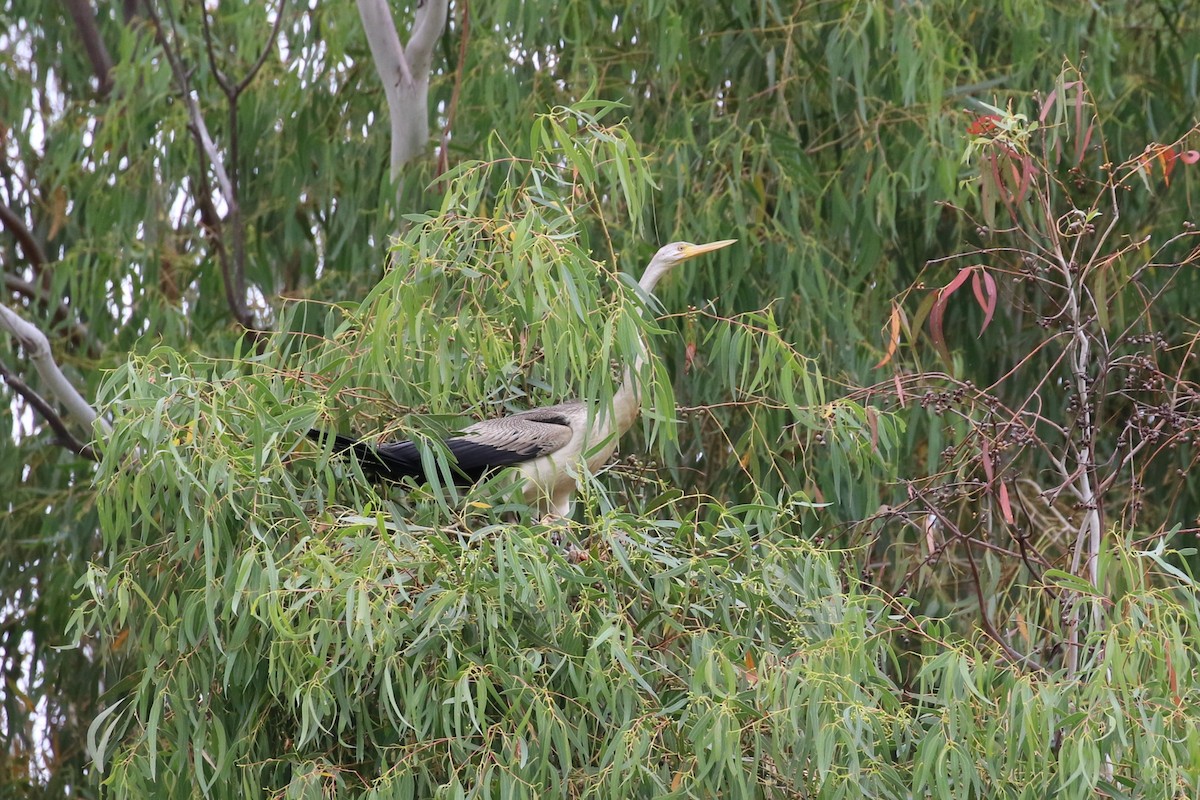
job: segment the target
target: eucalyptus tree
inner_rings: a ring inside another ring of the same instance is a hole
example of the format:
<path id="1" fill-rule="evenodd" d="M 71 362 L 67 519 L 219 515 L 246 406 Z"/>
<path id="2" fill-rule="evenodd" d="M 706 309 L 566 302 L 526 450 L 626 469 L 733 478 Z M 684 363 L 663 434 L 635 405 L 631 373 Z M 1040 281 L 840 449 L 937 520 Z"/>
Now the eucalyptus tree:
<path id="1" fill-rule="evenodd" d="M 1128 154 L 1186 131 L 1196 104 L 1189 19 L 1133 3 L 825 3 L 549 2 L 337 4 L 23 2 L 10 0 L 0 47 L 2 323 L 3 506 L 2 718 L 5 793 L 133 796 L 398 796 L 514 794 L 963 797 L 1002 784 L 1015 797 L 1194 791 L 1194 724 L 1186 712 L 1195 609 L 1161 585 L 1187 586 L 1178 558 L 1114 540 L 1099 558 L 1123 615 L 1065 641 L 1088 649 L 1076 681 L 1045 681 L 1064 658 L 1028 630 L 1099 587 L 1066 566 L 1029 593 L 990 591 L 1026 565 L 993 540 L 948 543 L 987 551 L 969 564 L 912 515 L 906 478 L 936 476 L 954 426 L 939 423 L 939 398 L 909 403 L 910 374 L 946 351 L 956 380 L 986 385 L 996 346 L 922 335 L 891 300 L 934 260 L 989 232 L 953 211 L 978 209 L 979 166 L 964 159 L 982 117 L 1037 113 L 1033 93 L 1052 91 L 1064 60 L 1085 57 L 1109 149 Z M 568 563 L 501 483 L 390 493 L 302 440 L 318 418 L 374 433 L 430 440 L 474 422 L 575 396 L 610 403 L 645 336 L 656 355 L 641 365 L 642 415 L 622 460 L 584 477 L 577 515 L 563 528 L 589 558 Z M 648 306 L 631 277 L 664 241 L 739 238 Z M 1128 229 L 1183 221 L 1188 203 L 1162 191 L 1130 196 L 1121 206 Z M 1024 311 L 1012 314 L 1011 341 L 1030 341 Z M 1181 291 L 1174 319 L 1196 318 Z M 1019 611 L 993 625 L 996 603 Z M 914 320 L 948 293 L 909 310 Z M 917 585 L 915 600 L 886 593 Z"/>

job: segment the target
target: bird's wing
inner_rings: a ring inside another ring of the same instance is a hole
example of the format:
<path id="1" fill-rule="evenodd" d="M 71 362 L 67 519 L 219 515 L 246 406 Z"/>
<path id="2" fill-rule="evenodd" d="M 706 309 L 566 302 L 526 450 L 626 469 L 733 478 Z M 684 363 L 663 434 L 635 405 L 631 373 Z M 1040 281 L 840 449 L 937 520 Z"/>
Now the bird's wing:
<path id="1" fill-rule="evenodd" d="M 458 477 L 474 482 L 503 467 L 532 460 L 556 451 L 568 443 L 572 436 L 572 417 L 567 406 L 536 409 L 510 416 L 478 422 L 464 429 L 462 434 L 447 439 L 442 442 L 451 455 L 451 465 Z M 413 441 L 405 440 L 374 445 L 336 434 L 334 441 L 334 452 L 354 451 L 364 472 L 397 481 L 406 477 L 416 478 L 419 482 L 427 479 L 419 447 Z M 314 430 L 309 433 L 310 438 L 321 441 L 328 435 Z"/>
<path id="2" fill-rule="evenodd" d="M 499 468 L 529 461 L 554 452 L 566 445 L 572 438 L 571 420 L 560 414 L 540 413 L 536 410 L 512 416 L 478 422 L 465 429 L 462 435 L 445 440 L 445 444 L 453 456 L 456 470 L 471 480 L 477 480 Z"/>

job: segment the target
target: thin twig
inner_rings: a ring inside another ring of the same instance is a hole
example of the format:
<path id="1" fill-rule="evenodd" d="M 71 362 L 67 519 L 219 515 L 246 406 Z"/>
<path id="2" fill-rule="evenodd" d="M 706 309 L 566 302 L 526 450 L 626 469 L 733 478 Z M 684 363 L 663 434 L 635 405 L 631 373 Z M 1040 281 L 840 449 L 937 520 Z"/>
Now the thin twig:
<path id="1" fill-rule="evenodd" d="M 239 96 L 249 85 L 264 65 L 267 58 L 274 48 L 282 25 L 287 0 L 280 0 L 275 22 L 271 34 L 258 57 L 246 75 L 236 86 L 236 92 Z"/>
<path id="2" fill-rule="evenodd" d="M 233 190 L 220 153 L 210 135 L 196 99 L 192 95 L 187 73 L 180 59 L 168 39 L 161 20 L 153 6 L 153 0 L 146 0 L 145 5 L 147 13 L 154 25 L 156 39 L 164 52 L 180 90 L 181 99 L 187 109 L 193 132 L 200 146 L 209 159 L 227 203 L 235 202 Z M 178 39 L 178 32 L 173 33 Z"/>
<path id="3" fill-rule="evenodd" d="M 972 574 L 972 581 L 979 606 L 981 624 L 986 635 L 996 643 L 1010 660 L 1016 663 L 1025 665 L 1038 672 L 1045 672 L 1045 668 L 1031 657 L 1021 653 L 1006 642 L 992 624 L 986 610 L 986 600 L 983 593 L 980 576 L 972 552 L 973 541 L 968 537 L 962 536 L 966 544 L 965 551 L 969 568 Z"/>

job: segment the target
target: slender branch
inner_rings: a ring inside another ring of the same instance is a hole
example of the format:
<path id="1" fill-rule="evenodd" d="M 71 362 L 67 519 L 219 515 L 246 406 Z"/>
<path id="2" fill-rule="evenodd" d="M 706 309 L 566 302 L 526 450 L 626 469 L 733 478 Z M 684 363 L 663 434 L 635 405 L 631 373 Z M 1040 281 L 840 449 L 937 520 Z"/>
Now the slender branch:
<path id="1" fill-rule="evenodd" d="M 191 90 L 186 72 L 178 55 L 168 40 L 162 21 L 153 6 L 153 0 L 146 0 L 145 5 L 147 13 L 154 25 L 156 39 L 164 52 L 180 90 L 181 98 L 188 112 L 192 130 L 200 146 L 209 159 L 226 202 L 232 206 L 237 201 L 221 155 L 209 133 L 198 104 Z"/>
<path id="2" fill-rule="evenodd" d="M 111 93 L 113 85 L 111 74 L 113 63 L 98 29 L 94 12 L 88 0 L 66 0 L 66 5 L 80 36 L 98 81 L 101 97 Z"/>
<path id="3" fill-rule="evenodd" d="M 209 21 L 209 17 L 206 5 L 201 4 L 200 11 L 204 40 L 210 67 L 218 84 L 228 96 L 234 93 L 234 88 L 228 81 L 218 64 L 214 48 L 211 27 Z"/>
<path id="4" fill-rule="evenodd" d="M 4 304 L 0 304 L 0 328 L 9 332 L 20 344 L 34 365 L 43 381 L 60 403 L 64 405 L 72 418 L 81 425 L 90 430 L 97 422 L 106 433 L 111 433 L 111 428 L 79 393 L 65 376 L 53 358 L 48 339 L 42 331 L 22 318 Z"/>
<path id="5" fill-rule="evenodd" d="M 987 613 L 986 599 L 983 593 L 980 576 L 972 552 L 972 546 L 974 540 L 959 533 L 966 545 L 964 550 L 972 577 L 972 582 L 979 606 L 981 625 L 986 635 L 994 641 L 1008 658 L 1015 663 L 1022 664 L 1027 666 L 1038 672 L 1044 672 L 1045 668 L 1031 657 L 1021 653 L 1006 642 L 994 626 Z"/>
<path id="6" fill-rule="evenodd" d="M 35 269 L 39 269 L 50 261 L 40 244 L 17 214 L 8 206 L 0 201 L 0 220 L 10 231 L 21 246 L 25 256 Z"/>
<path id="7" fill-rule="evenodd" d="M 272 31 L 269 37 L 257 59 L 245 76 L 236 86 L 236 93 L 240 95 L 249 85 L 264 65 L 266 60 L 274 49 L 282 24 L 287 0 L 280 0 L 278 9 Z"/>
<path id="8" fill-rule="evenodd" d="M 41 415 L 54 431 L 59 444 L 78 455 L 93 461 L 98 461 L 99 457 L 92 445 L 82 442 L 71 433 L 63 419 L 49 403 L 10 370 L 0 361 L 0 376 L 16 393 L 20 395 Z"/>
<path id="9" fill-rule="evenodd" d="M 189 127 L 202 153 L 211 166 L 226 204 L 232 228 L 233 258 L 223 243 L 222 225 L 203 166 L 197 183 L 200 188 L 197 199 L 202 215 L 202 221 L 214 241 L 225 288 L 226 301 L 236 321 L 257 343 L 261 341 L 262 332 L 246 301 L 242 222 L 235 180 L 226 169 L 224 161 L 208 131 L 198 104 L 191 90 L 186 71 L 178 55 L 167 38 L 162 22 L 153 6 L 153 0 L 144 0 L 147 13 L 154 25 L 156 38 L 168 60 L 189 116 Z M 203 11 L 206 38 L 213 69 L 230 99 L 231 121 L 236 132 L 236 94 L 228 94 L 236 87 L 229 86 L 217 68 L 208 33 L 207 14 Z M 235 137 L 233 157 L 236 161 L 236 133 L 230 133 Z"/>
<path id="10" fill-rule="evenodd" d="M 229 167 L 228 181 L 233 202 L 229 203 L 228 221 L 231 234 L 232 263 L 222 258 L 228 300 L 233 312 L 244 328 L 251 330 L 256 328 L 252 316 L 245 305 L 245 225 L 237 198 L 240 190 L 239 183 L 240 146 L 239 141 L 238 104 L 240 96 L 260 70 L 274 47 L 283 19 L 286 0 L 281 0 L 271 33 L 252 67 L 240 82 L 233 83 L 220 68 L 217 60 L 208 13 L 205 7 L 200 9 L 205 44 L 211 70 L 226 96 L 228 104 Z"/>

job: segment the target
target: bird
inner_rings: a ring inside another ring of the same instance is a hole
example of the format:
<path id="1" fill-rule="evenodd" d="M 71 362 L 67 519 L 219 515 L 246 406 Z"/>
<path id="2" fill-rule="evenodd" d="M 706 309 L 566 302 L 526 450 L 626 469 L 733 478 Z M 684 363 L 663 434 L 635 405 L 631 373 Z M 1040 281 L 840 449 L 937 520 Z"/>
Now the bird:
<path id="1" fill-rule="evenodd" d="M 575 400 L 528 410 L 470 424 L 457 434 L 443 440 L 456 483 L 471 485 L 506 467 L 515 467 L 522 481 L 524 501 L 537 510 L 538 519 L 569 518 L 581 461 L 592 474 L 605 464 L 616 451 L 619 438 L 633 423 L 641 406 L 637 376 L 646 359 L 644 340 L 631 364 L 626 365 L 621 384 L 613 395 L 611 409 L 599 409 L 585 400 Z M 411 439 L 374 444 L 336 433 L 332 445 L 333 453 L 354 452 L 363 471 L 371 477 L 397 481 L 410 477 L 419 483 L 428 480 L 420 446 Z M 648 264 L 638 285 L 649 296 L 664 276 L 680 263 L 736 243 L 735 238 L 703 244 L 676 241 L 660 248 Z M 325 431 L 311 429 L 307 436 L 321 443 L 329 437 Z"/>

